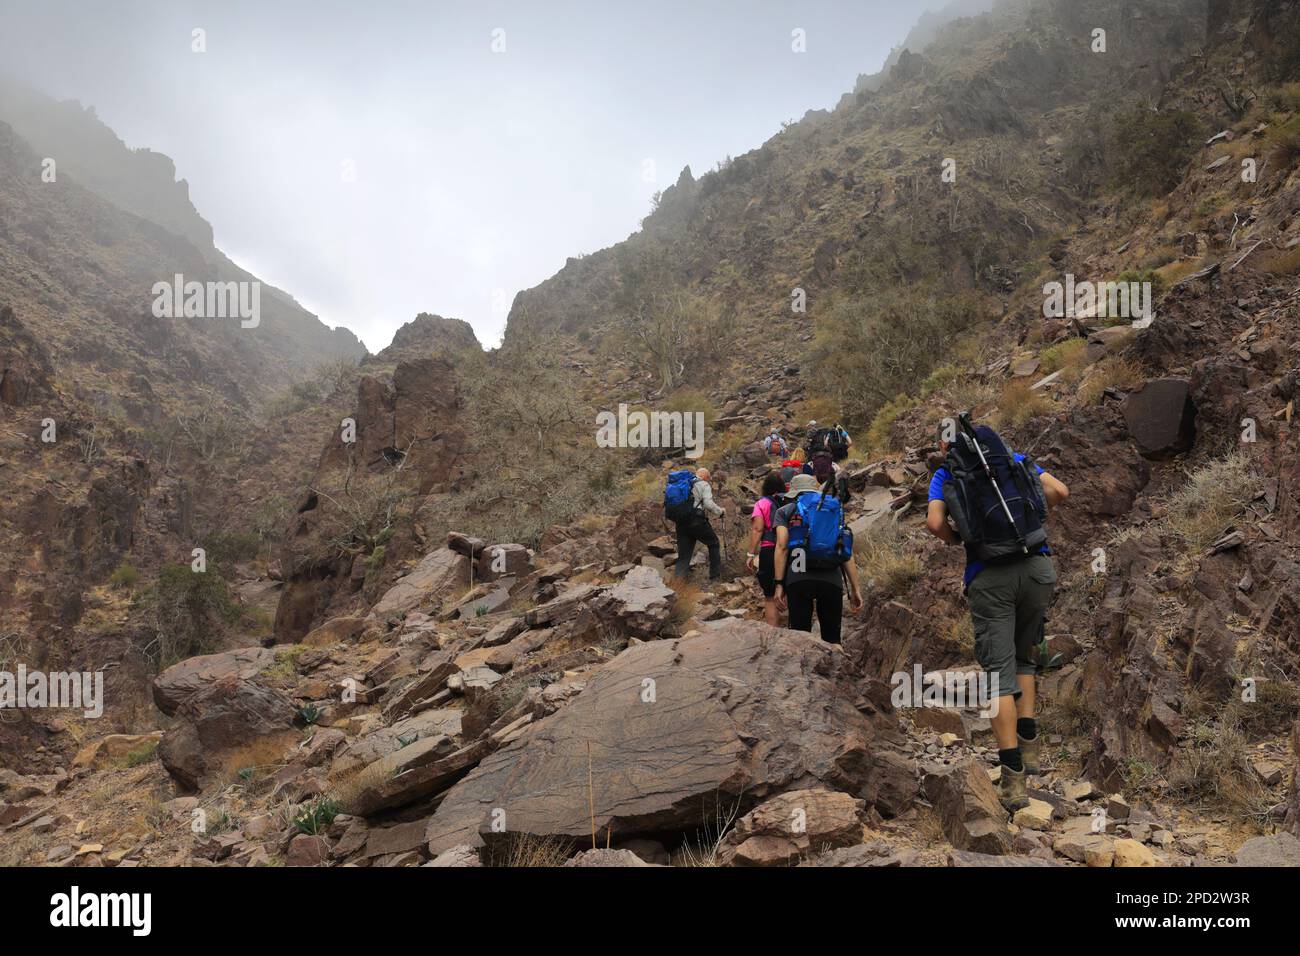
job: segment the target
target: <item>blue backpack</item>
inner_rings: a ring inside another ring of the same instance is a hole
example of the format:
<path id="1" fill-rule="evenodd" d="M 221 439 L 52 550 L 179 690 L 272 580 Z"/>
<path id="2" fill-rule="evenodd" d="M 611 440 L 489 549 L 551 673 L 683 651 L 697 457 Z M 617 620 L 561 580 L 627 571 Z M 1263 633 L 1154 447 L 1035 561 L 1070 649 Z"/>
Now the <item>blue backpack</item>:
<path id="1" fill-rule="evenodd" d="M 674 521 L 686 520 L 697 514 L 692 502 L 692 488 L 698 479 L 694 472 L 689 470 L 672 471 L 668 476 L 664 494 L 664 515 L 666 519 Z"/>
<path id="2" fill-rule="evenodd" d="M 801 521 L 800 527 L 790 529 L 789 548 L 805 550 L 808 569 L 837 568 L 852 558 L 853 538 L 851 530 L 846 527 L 841 502 L 824 491 L 819 495 L 809 493 L 801 494 L 797 500 L 797 508 Z"/>

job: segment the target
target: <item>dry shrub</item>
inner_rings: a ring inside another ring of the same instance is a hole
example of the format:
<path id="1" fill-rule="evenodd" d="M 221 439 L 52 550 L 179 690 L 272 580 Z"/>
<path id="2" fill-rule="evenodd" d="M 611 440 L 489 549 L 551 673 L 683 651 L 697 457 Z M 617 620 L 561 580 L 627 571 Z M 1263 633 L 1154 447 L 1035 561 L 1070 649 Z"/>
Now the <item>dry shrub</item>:
<path id="1" fill-rule="evenodd" d="M 1259 821 L 1267 818 L 1271 805 L 1276 801 L 1248 764 L 1246 738 L 1236 720 L 1226 715 L 1218 722 L 1202 721 L 1193 726 L 1185 746 L 1175 754 L 1168 771 L 1169 793 L 1184 801 L 1201 803 L 1245 819 Z"/>
<path id="2" fill-rule="evenodd" d="M 1080 404 L 1091 405 L 1099 403 L 1107 388 L 1112 388 L 1124 391 L 1136 388 L 1146 380 L 1140 365 L 1130 360 L 1115 355 L 1103 360 L 1092 367 L 1086 374 L 1077 391 L 1077 396 Z"/>
<path id="3" fill-rule="evenodd" d="M 1030 382 L 1024 379 L 1013 379 L 1008 381 L 1004 387 L 998 405 L 997 414 L 998 424 L 1003 428 L 1017 428 L 1029 421 L 1050 411 L 1053 403 L 1043 390 L 1033 390 Z"/>
<path id="4" fill-rule="evenodd" d="M 560 838 L 522 833 L 510 833 L 500 842 L 495 841 L 482 851 L 483 863 L 490 867 L 537 868 L 562 866 L 575 850 L 572 842 Z"/>
<path id="5" fill-rule="evenodd" d="M 1168 525 L 1192 550 L 1201 550 L 1212 544 L 1246 507 L 1260 489 L 1260 479 L 1253 475 L 1248 460 L 1241 454 L 1235 453 L 1224 458 L 1213 461 L 1192 473 L 1186 485 L 1170 497 L 1168 504 Z"/>
<path id="6" fill-rule="evenodd" d="M 893 519 L 883 518 L 854 540 L 854 556 L 864 589 L 883 600 L 904 592 L 924 571 L 919 554 L 913 550 Z"/>

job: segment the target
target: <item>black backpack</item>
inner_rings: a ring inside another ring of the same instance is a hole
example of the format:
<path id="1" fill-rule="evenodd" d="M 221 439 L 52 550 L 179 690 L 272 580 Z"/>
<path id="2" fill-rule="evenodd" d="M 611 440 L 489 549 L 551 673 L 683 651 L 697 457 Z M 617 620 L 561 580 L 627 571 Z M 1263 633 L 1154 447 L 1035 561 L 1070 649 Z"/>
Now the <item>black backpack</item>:
<path id="1" fill-rule="evenodd" d="M 970 557 L 987 563 L 1015 560 L 1039 553 L 1047 540 L 1044 524 L 1046 517 L 1046 500 L 1036 468 L 1030 460 L 1017 461 L 996 432 L 986 426 L 978 426 L 975 431 L 989 467 L 1006 504 L 1005 510 L 983 466 L 970 438 L 965 432 L 959 433 L 948 452 L 945 465 L 951 476 L 943 485 L 943 498 Z M 1007 520 L 1008 510 L 1014 520 L 1014 525 Z"/>
<path id="2" fill-rule="evenodd" d="M 810 459 L 819 452 L 829 452 L 833 461 L 840 462 L 848 456 L 849 447 L 843 430 L 837 426 L 832 428 L 819 428 L 809 439 L 807 451 Z"/>

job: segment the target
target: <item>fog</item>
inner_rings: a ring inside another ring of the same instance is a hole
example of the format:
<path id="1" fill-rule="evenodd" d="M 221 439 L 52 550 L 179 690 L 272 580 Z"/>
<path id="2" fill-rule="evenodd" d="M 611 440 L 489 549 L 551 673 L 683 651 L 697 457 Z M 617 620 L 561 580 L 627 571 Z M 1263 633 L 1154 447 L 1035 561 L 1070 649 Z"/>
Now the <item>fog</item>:
<path id="1" fill-rule="evenodd" d="M 874 73 L 924 10 L 942 8 L 946 0 L 830 2 L 474 2 L 100 2 L 0 2 L 0 67 L 44 93 L 89 104 L 129 144 L 170 154 L 221 248 L 238 263 L 289 292 L 330 325 L 346 325 L 376 351 L 421 310 L 467 319 L 485 344 L 498 342 L 514 294 L 555 274 L 568 256 L 593 252 L 627 237 L 649 210 L 652 194 L 672 184 L 686 164 L 699 176 L 724 158 L 756 147 L 809 108 L 830 108 L 862 73 Z M 795 29 L 806 31 L 806 53 L 791 50 Z M 205 52 L 192 50 L 195 29 L 203 30 Z"/>

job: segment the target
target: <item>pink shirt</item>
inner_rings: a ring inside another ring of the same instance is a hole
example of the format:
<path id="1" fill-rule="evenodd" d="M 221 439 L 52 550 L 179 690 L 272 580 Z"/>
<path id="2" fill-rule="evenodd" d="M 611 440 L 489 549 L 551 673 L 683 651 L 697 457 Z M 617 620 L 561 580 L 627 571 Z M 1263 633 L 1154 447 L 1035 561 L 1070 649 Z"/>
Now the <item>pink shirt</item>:
<path id="1" fill-rule="evenodd" d="M 758 500 L 753 508 L 753 514 L 759 515 L 762 519 L 765 532 L 773 528 L 773 504 L 770 498 L 764 497 Z M 761 547 L 775 547 L 775 541 L 762 540 L 760 544 Z"/>

